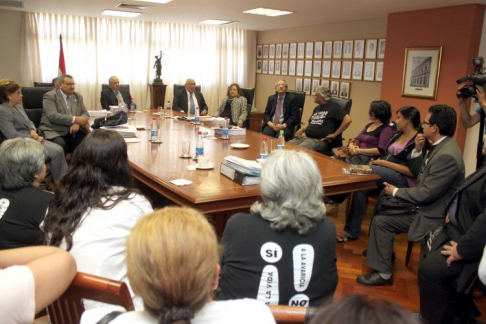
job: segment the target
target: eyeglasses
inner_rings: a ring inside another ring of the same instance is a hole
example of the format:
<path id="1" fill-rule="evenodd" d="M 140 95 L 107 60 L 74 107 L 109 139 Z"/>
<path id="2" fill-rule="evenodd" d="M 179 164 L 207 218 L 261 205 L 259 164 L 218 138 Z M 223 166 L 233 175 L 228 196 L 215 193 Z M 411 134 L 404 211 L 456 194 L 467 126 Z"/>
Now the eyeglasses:
<path id="1" fill-rule="evenodd" d="M 74 83 L 62 83 L 69 87 L 77 85 Z"/>
<path id="2" fill-rule="evenodd" d="M 429 122 L 424 121 L 423 120 L 422 125 L 433 125 Z"/>

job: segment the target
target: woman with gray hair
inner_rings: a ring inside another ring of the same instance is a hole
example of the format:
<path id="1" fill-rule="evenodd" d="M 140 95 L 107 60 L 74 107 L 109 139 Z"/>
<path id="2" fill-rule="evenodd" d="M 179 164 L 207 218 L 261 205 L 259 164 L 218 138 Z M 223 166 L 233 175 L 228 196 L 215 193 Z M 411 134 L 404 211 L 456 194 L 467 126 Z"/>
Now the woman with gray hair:
<path id="1" fill-rule="evenodd" d="M 255 298 L 269 304 L 275 304 L 295 306 L 319 306 L 325 298 L 333 296 L 338 280 L 336 262 L 335 239 L 335 226 L 325 215 L 325 207 L 323 200 L 322 178 L 315 162 L 309 155 L 303 152 L 290 150 L 273 151 L 265 161 L 261 174 L 261 202 L 255 202 L 250 209 L 251 214 L 239 213 L 231 217 L 226 226 L 222 239 L 224 250 L 220 280 L 220 289 L 217 295 L 218 299 Z"/>
<path id="2" fill-rule="evenodd" d="M 0 250 L 41 244 L 42 233 L 39 227 L 44 218 L 49 203 L 53 195 L 40 189 L 39 186 L 45 177 L 46 169 L 45 161 L 46 151 L 42 144 L 32 139 L 24 138 L 18 138 L 4 141 L 0 147 Z"/>

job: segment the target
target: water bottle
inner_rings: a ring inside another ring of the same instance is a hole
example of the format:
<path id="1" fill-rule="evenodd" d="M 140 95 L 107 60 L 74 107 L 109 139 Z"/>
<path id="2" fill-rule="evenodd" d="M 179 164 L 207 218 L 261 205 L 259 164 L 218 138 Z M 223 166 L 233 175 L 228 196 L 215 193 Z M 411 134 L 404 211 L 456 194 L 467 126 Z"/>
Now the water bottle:
<path id="1" fill-rule="evenodd" d="M 198 125 L 200 124 L 200 118 L 199 111 L 199 107 L 196 107 L 195 110 L 195 124 Z"/>
<path id="2" fill-rule="evenodd" d="M 263 137 L 260 149 L 260 159 L 266 159 L 268 156 L 268 150 L 267 137 Z"/>
<path id="3" fill-rule="evenodd" d="M 204 156 L 204 144 L 203 140 L 202 133 L 203 132 L 199 131 L 197 136 L 196 147 L 196 158 Z"/>
<path id="4" fill-rule="evenodd" d="M 277 149 L 285 149 L 285 145 L 284 130 L 280 130 L 280 134 L 277 141 Z"/>
<path id="5" fill-rule="evenodd" d="M 228 117 L 225 117 L 224 120 L 222 134 L 222 139 L 229 139 L 229 131 L 228 126 L 229 122 Z"/>
<path id="6" fill-rule="evenodd" d="M 156 142 L 158 139 L 158 130 L 157 126 L 156 117 L 154 117 L 152 118 L 151 127 L 151 142 Z"/>
<path id="7" fill-rule="evenodd" d="M 172 112 L 171 105 L 170 101 L 167 101 L 166 108 L 166 113 L 167 117 L 173 117 Z"/>

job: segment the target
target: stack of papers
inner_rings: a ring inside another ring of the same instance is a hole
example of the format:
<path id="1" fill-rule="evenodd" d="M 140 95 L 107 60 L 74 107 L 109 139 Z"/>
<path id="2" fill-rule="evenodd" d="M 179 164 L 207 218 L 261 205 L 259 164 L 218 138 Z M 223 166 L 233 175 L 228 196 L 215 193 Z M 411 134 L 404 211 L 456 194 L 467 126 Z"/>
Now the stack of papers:
<path id="1" fill-rule="evenodd" d="M 96 110 L 94 111 L 88 111 L 88 112 L 91 118 L 92 117 L 106 117 L 108 115 L 108 111 L 106 110 Z"/>
<path id="2" fill-rule="evenodd" d="M 112 130 L 116 131 L 125 138 L 136 138 L 137 136 L 137 131 L 136 127 L 128 124 L 121 124 L 123 125 L 113 126 L 109 126 L 101 127 L 101 129 Z"/>
<path id="3" fill-rule="evenodd" d="M 262 165 L 256 161 L 252 160 L 248 160 L 240 158 L 233 156 L 226 156 L 225 159 L 228 165 L 237 170 L 245 174 L 247 174 L 253 176 L 260 176 Z"/>

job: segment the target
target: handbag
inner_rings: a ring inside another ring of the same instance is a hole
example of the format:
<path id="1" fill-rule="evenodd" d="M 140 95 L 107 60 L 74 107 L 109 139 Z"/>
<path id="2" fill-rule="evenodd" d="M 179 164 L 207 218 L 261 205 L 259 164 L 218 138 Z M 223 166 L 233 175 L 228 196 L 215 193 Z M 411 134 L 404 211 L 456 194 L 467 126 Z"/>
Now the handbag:
<path id="1" fill-rule="evenodd" d="M 332 151 L 334 158 L 338 159 L 339 160 L 344 161 L 353 157 L 354 156 L 350 154 L 349 149 L 349 145 L 352 144 L 360 146 L 359 145 L 359 140 L 355 139 L 350 139 L 347 146 L 337 147 L 338 148 L 333 148 Z M 362 164 L 360 163 L 353 163 L 356 164 Z"/>
<path id="2" fill-rule="evenodd" d="M 105 117 L 97 118 L 93 121 L 92 128 L 95 129 L 106 126 L 116 126 L 127 123 L 128 120 L 127 113 L 123 111 L 118 111 L 118 112 L 108 117 Z"/>
<path id="3" fill-rule="evenodd" d="M 387 195 L 383 189 L 378 199 L 375 206 L 375 215 L 397 216 L 402 215 L 407 215 L 414 214 L 419 212 L 419 207 L 412 203 L 400 198 Z"/>

